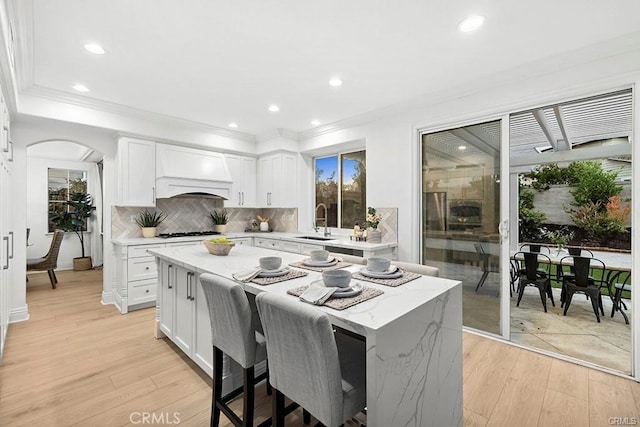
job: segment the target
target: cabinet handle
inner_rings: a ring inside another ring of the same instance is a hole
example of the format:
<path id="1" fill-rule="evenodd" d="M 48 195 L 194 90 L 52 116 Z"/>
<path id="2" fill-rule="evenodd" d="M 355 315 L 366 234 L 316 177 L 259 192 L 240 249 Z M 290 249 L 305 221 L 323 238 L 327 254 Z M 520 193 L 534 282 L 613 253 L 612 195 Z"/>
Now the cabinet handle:
<path id="1" fill-rule="evenodd" d="M 144 292 L 149 293 L 149 290 L 148 289 Z"/>
<path id="2" fill-rule="evenodd" d="M 241 192 L 238 192 L 238 205 L 242 205 Z"/>
<path id="3" fill-rule="evenodd" d="M 170 282 L 171 274 L 172 265 L 170 264 L 169 263 L 167 270 L 167 279 L 168 289 L 172 289 L 173 288 Z"/>
<path id="4" fill-rule="evenodd" d="M 186 277 L 187 281 L 186 290 L 186 296 L 187 300 L 190 300 L 190 274 L 191 273 L 187 272 L 187 276 Z"/>
<path id="5" fill-rule="evenodd" d="M 156 191 L 155 187 L 152 187 L 152 194 L 153 202 L 155 205 L 156 201 Z"/>
<path id="6" fill-rule="evenodd" d="M 5 270 L 9 268 L 9 255 L 8 257 L 9 251 L 9 237 L 7 236 L 3 236 L 3 240 L 7 241 L 6 242 L 6 255 L 7 253 L 6 261 L 6 265 L 2 267 L 5 269 Z"/>
<path id="7" fill-rule="evenodd" d="M 240 193 L 242 194 L 242 201 L 241 205 L 244 205 L 244 192 Z"/>
<path id="8" fill-rule="evenodd" d="M 14 255 L 14 232 L 12 231 L 8 233 L 11 238 L 11 254 L 9 255 L 9 259 L 13 259 Z"/>

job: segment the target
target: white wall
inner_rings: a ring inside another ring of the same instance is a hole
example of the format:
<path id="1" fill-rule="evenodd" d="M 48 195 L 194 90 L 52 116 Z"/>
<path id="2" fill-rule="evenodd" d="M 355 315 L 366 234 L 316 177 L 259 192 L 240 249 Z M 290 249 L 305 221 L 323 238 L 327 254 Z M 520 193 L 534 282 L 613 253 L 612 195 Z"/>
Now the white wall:
<path id="1" fill-rule="evenodd" d="M 72 141 L 89 147 L 103 154 L 104 189 L 103 193 L 104 207 L 104 224 L 111 224 L 111 207 L 115 198 L 115 166 L 116 136 L 113 131 L 51 120 L 18 115 L 12 121 L 12 138 L 14 142 L 14 154 L 15 172 L 13 178 L 14 185 L 12 198 L 14 230 L 27 230 L 27 177 L 29 173 L 27 158 L 26 147 L 35 143 L 55 140 Z M 13 320 L 24 320 L 27 312 L 25 271 L 27 267 L 16 268 L 12 276 L 11 299 L 11 311 L 25 315 L 16 316 Z M 112 300 L 113 277 L 115 277 L 114 262 L 114 253 L 111 243 L 106 243 L 104 253 L 103 288 L 102 301 L 109 304 Z M 16 233 L 15 265 L 25 266 L 27 257 L 26 236 L 21 233 Z M 105 227 L 103 236 L 105 242 L 111 242 L 111 227 Z M 63 247 L 73 238 L 77 241 L 77 235 L 66 237 Z"/>
<path id="2" fill-rule="evenodd" d="M 26 225 L 31 229 L 29 243 L 33 245 L 27 248 L 27 258 L 35 258 L 40 257 L 47 253 L 51 243 L 52 235 L 48 230 L 48 168 L 79 170 L 89 171 L 93 163 L 67 161 L 51 159 L 45 159 L 27 156 L 27 167 L 28 171 L 26 185 L 27 210 Z M 69 269 L 73 267 L 73 258 L 81 256 L 82 252 L 79 237 L 73 232 L 67 232 L 59 252 L 58 263 L 58 269 Z M 91 232 L 85 234 L 85 256 L 91 256 Z"/>

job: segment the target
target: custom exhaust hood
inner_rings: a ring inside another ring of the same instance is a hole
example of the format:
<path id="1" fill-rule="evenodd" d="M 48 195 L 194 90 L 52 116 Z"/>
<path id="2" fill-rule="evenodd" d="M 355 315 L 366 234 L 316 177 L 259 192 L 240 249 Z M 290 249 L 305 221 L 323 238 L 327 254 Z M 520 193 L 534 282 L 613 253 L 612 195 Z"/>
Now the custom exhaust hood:
<path id="1" fill-rule="evenodd" d="M 214 152 L 164 144 L 156 144 L 156 198 L 187 197 L 211 197 L 227 199 L 230 197 L 232 181 L 230 172 L 223 154 Z"/>

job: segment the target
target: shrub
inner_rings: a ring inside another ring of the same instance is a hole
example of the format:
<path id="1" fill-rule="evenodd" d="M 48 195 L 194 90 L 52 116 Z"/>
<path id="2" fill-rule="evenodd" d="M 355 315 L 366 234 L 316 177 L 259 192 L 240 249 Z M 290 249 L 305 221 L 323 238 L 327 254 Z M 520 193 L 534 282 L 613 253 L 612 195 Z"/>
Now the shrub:
<path id="1" fill-rule="evenodd" d="M 623 188 L 615 183 L 618 173 L 616 172 L 608 172 L 603 170 L 600 162 L 589 161 L 587 162 L 574 162 L 569 167 L 571 178 L 569 184 L 575 186 L 575 190 L 570 191 L 574 198 L 573 205 L 580 207 L 590 202 L 597 205 L 600 210 L 604 211 L 610 198 L 614 196 L 618 196 Z"/>
<path id="2" fill-rule="evenodd" d="M 534 210 L 534 206 L 533 202 L 534 194 L 531 190 L 521 187 L 519 195 L 519 237 L 521 242 L 528 241 L 539 241 L 542 237 L 541 226 L 547 215 L 542 212 Z"/>

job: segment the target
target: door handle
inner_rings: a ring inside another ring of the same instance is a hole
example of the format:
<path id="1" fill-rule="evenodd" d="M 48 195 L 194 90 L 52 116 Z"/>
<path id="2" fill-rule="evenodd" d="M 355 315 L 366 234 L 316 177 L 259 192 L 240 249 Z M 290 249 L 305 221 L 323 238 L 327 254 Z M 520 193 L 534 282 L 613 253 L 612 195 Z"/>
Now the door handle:
<path id="1" fill-rule="evenodd" d="M 168 289 L 172 289 L 172 286 L 170 282 L 171 276 L 172 265 L 170 264 L 169 263 L 167 270 L 167 279 Z"/>
<path id="2" fill-rule="evenodd" d="M 507 240 L 509 237 L 509 220 L 505 220 L 501 222 L 500 223 L 498 229 L 500 235 L 503 241 Z"/>
<path id="3" fill-rule="evenodd" d="M 5 270 L 9 268 L 9 237 L 7 236 L 3 236 L 3 240 L 7 241 L 6 242 L 6 265 L 2 267 L 5 269 Z"/>
<path id="4" fill-rule="evenodd" d="M 8 233 L 11 238 L 11 255 L 9 255 L 9 259 L 13 259 L 14 257 L 14 232 L 12 231 Z"/>

